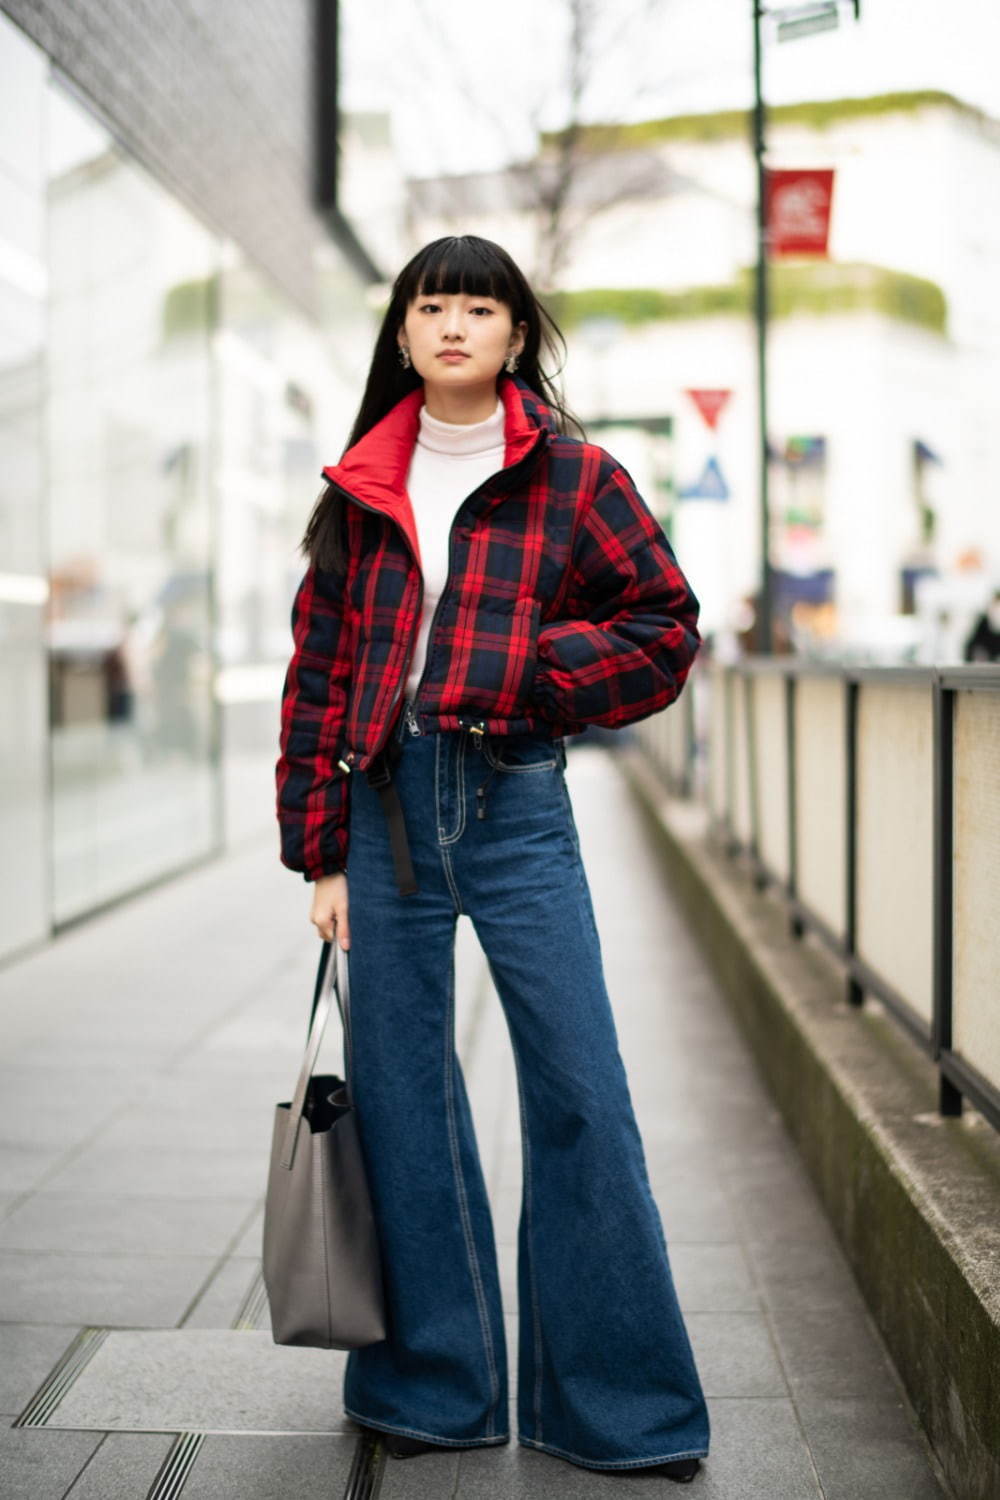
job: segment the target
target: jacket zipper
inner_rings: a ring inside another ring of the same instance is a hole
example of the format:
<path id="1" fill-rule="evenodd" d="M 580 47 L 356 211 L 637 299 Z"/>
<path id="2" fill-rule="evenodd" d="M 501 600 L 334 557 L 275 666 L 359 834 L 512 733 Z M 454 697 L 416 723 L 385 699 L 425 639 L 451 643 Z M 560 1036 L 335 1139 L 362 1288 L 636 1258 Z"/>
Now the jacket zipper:
<path id="1" fill-rule="evenodd" d="M 374 750 L 370 752 L 369 764 L 375 759 L 389 738 L 392 728 L 393 712 L 405 682 L 420 622 L 424 593 L 423 571 L 417 566 L 419 585 L 419 601 L 403 667 L 386 714 L 386 728 Z M 501 469 L 486 479 L 462 501 L 459 511 L 500 474 L 506 475 L 526 464 L 547 442 L 547 429 L 540 428 L 540 435 L 525 455 L 507 470 Z M 454 526 L 458 510 L 449 526 L 448 565 L 446 580 L 430 623 L 427 639 L 430 645 L 441 607 L 447 595 L 453 561 Z M 327 485 L 350 500 L 373 513 L 386 516 L 386 512 L 363 501 L 339 484 L 327 479 Z M 352 771 L 358 754 L 353 750 L 336 763 L 347 772 Z M 411 715 L 424 681 L 428 664 L 426 661 L 411 702 Z M 479 736 L 485 734 L 485 720 L 469 722 L 470 732 Z M 400 531 L 416 567 L 417 561 L 409 542 L 398 522 L 394 522 Z M 414 717 L 407 721 L 411 733 L 419 733 L 419 726 L 414 728 L 416 721 Z"/>
<path id="2" fill-rule="evenodd" d="M 370 760 L 373 761 L 387 740 L 391 731 L 393 712 L 404 681 L 416 632 L 415 628 L 408 644 L 406 660 L 387 712 L 386 729 L 376 749 L 371 753 Z M 379 508 L 362 501 L 354 494 L 335 482 L 327 479 L 327 484 L 335 491 L 349 500 L 372 513 L 385 517 L 387 513 Z M 422 573 L 403 530 L 399 527 L 400 532 L 411 555 L 418 574 L 419 601 L 416 615 L 418 626 L 422 607 L 424 586 Z M 353 770 L 357 755 L 356 751 L 350 750 L 344 758 L 339 758 L 337 764 L 348 774 Z"/>
<path id="3" fill-rule="evenodd" d="M 431 619 L 427 636 L 428 646 L 432 641 L 439 613 L 448 593 L 448 586 L 452 575 L 453 563 L 454 524 L 458 515 L 457 511 L 449 528 L 448 565 L 445 583 Z M 415 690 L 411 705 L 413 719 L 409 726 L 411 733 L 420 733 L 415 718 L 415 709 L 429 664 L 428 656 Z M 531 449 L 514 465 L 509 467 L 514 471 L 529 462 L 547 441 L 547 437 L 535 438 Z M 495 478 L 495 474 L 490 476 L 465 498 L 460 506 L 459 511 Z M 485 720 L 469 722 L 468 726 L 472 734 L 481 737 L 485 732 Z M 510 470 L 499 470 L 499 474 L 508 474 Z M 465 721 L 460 718 L 459 722 L 466 728 Z M 548 429 L 540 429 L 543 435 Z"/>

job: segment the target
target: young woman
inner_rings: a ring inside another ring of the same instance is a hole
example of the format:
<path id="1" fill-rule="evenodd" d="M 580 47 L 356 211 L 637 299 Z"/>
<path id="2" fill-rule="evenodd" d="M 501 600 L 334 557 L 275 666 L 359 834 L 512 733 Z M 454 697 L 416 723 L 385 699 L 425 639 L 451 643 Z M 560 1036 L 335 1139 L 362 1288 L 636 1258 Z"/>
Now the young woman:
<path id="1" fill-rule="evenodd" d="M 384 1437 L 394 1456 L 509 1442 L 508 1364 L 492 1219 L 454 1036 L 454 940 L 458 914 L 471 917 L 507 1017 L 518 1080 L 524 1171 L 518 1246 L 518 1441 L 584 1467 L 612 1472 L 651 1469 L 685 1482 L 708 1451 L 708 1412 L 677 1298 L 619 1047 L 566 777 L 565 737 L 590 725 L 623 726 L 661 709 L 678 695 L 699 645 L 698 605 L 666 538 L 624 469 L 605 449 L 576 436 L 539 363 L 545 313 L 507 252 L 471 234 L 432 241 L 399 272 L 376 344 L 359 415 L 340 463 L 330 466 L 302 545 L 309 562 L 292 607 L 294 649 L 284 686 L 277 793 L 282 862 L 314 884 L 310 919 L 320 935 L 348 950 L 352 1035 L 348 1062 L 386 1271 L 388 1338 L 347 1356 L 344 1411 Z"/>

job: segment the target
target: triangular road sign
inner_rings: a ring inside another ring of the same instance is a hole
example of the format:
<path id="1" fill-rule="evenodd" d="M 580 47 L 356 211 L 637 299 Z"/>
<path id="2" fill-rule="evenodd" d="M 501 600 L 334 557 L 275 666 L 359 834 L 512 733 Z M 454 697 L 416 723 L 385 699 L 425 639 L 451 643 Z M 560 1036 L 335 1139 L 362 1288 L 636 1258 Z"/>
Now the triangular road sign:
<path id="1" fill-rule="evenodd" d="M 709 428 L 715 430 L 720 415 L 732 394 L 731 389 L 687 389 L 686 393 L 692 400 Z"/>
<path id="2" fill-rule="evenodd" d="M 723 476 L 718 460 L 714 456 L 708 458 L 701 475 L 694 484 L 680 489 L 678 493 L 678 499 L 705 499 L 723 501 L 730 497 L 730 490 Z"/>

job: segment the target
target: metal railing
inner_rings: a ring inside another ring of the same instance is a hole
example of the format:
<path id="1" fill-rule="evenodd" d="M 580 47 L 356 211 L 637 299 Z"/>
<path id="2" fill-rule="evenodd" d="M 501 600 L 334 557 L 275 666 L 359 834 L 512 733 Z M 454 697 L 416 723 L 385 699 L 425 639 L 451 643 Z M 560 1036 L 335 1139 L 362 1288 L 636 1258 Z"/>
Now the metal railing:
<path id="1" fill-rule="evenodd" d="M 848 1001 L 855 1005 L 874 995 L 938 1064 L 940 1113 L 960 1115 L 964 1096 L 1000 1130 L 1000 666 L 870 667 L 822 664 L 793 657 L 750 657 L 736 664 L 696 666 L 677 705 L 634 726 L 641 743 L 673 795 L 706 802 L 712 830 L 730 854 L 747 861 L 759 885 L 772 887 L 785 900 L 793 933 L 815 932 L 842 963 Z"/>

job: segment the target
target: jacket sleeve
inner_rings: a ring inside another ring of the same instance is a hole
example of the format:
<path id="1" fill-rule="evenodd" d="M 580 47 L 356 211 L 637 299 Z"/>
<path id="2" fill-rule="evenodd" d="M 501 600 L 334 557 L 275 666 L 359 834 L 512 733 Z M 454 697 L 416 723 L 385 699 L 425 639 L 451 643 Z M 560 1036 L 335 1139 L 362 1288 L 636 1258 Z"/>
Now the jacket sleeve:
<path id="1" fill-rule="evenodd" d="M 336 767 L 344 722 L 353 660 L 341 605 L 342 583 L 333 575 L 311 564 L 297 588 L 291 615 L 294 650 L 286 672 L 281 703 L 280 754 L 276 768 L 277 806 L 281 862 L 309 882 L 347 867 L 349 776 Z"/>
<path id="2" fill-rule="evenodd" d="M 700 604 L 680 569 L 666 535 L 621 465 L 614 463 L 577 522 L 570 565 L 571 579 L 565 606 L 566 617 L 542 626 L 537 639 L 537 664 L 530 694 L 546 718 L 619 728 L 668 706 L 679 694 L 702 640 L 697 628 Z"/>

